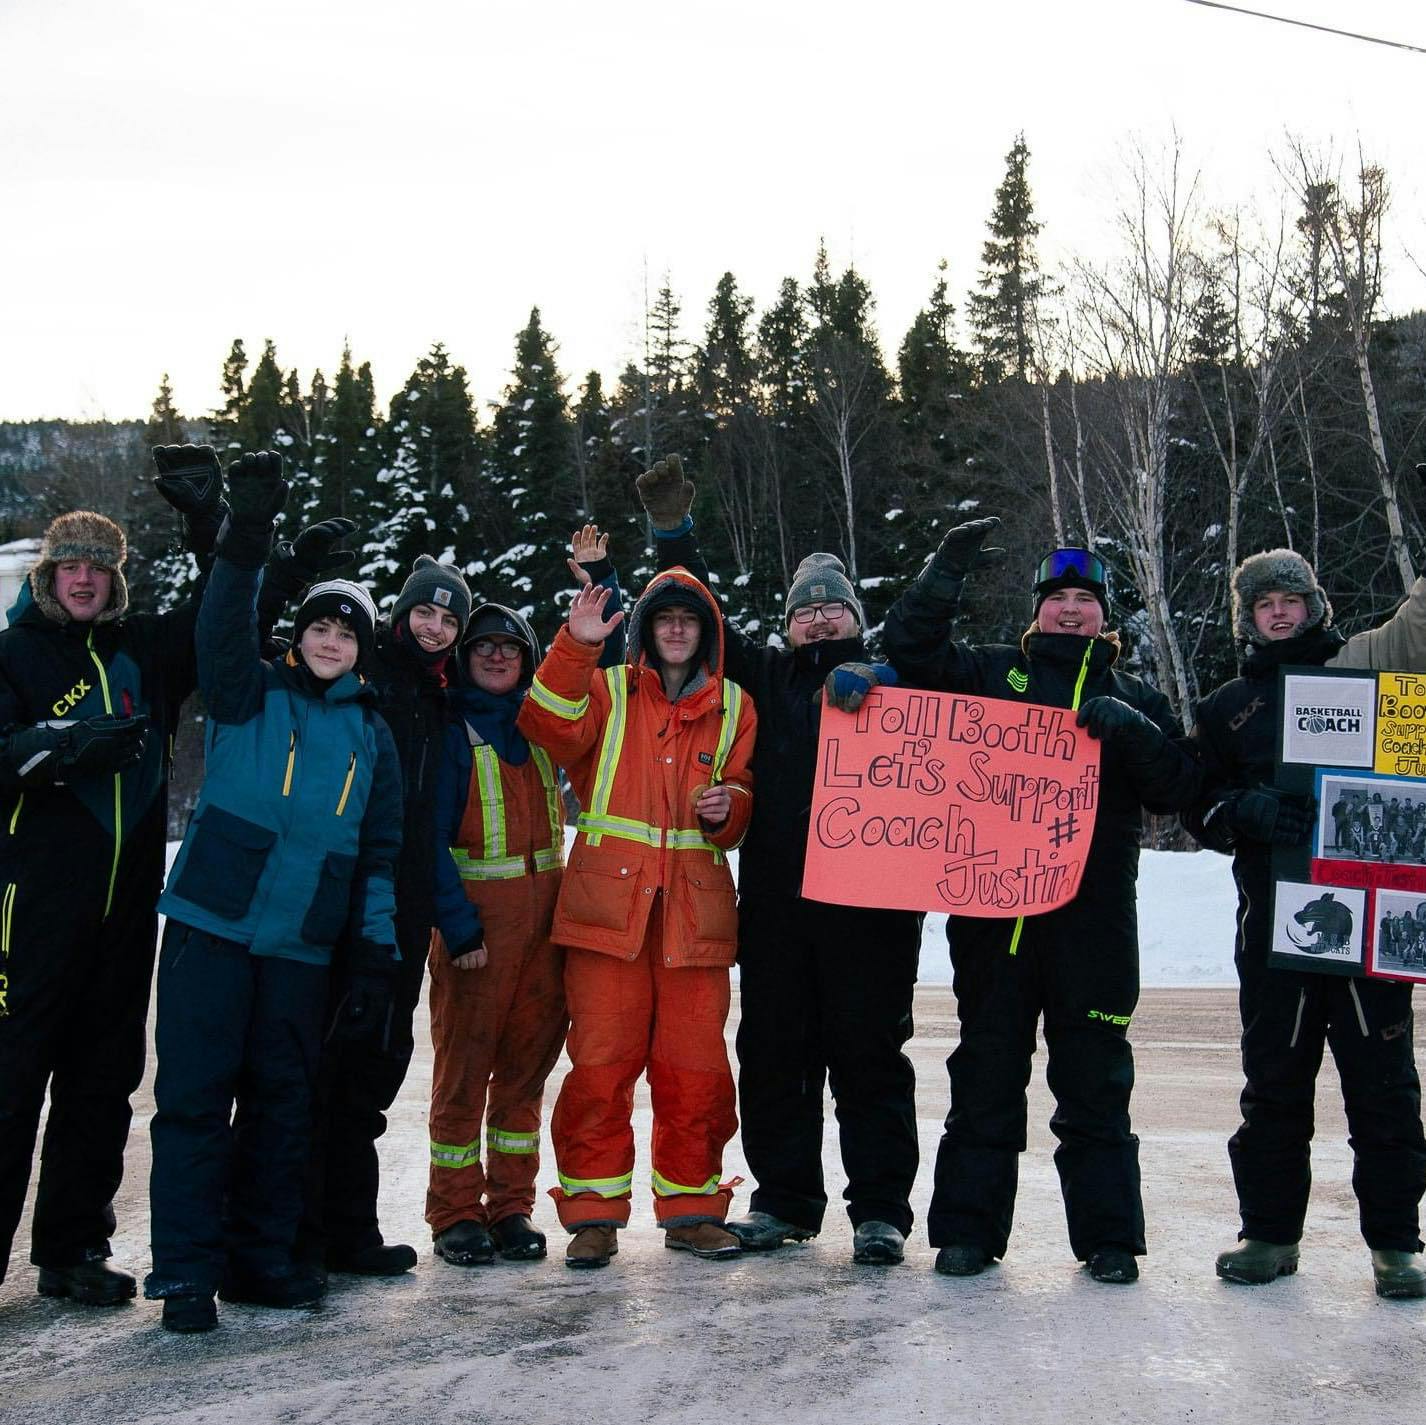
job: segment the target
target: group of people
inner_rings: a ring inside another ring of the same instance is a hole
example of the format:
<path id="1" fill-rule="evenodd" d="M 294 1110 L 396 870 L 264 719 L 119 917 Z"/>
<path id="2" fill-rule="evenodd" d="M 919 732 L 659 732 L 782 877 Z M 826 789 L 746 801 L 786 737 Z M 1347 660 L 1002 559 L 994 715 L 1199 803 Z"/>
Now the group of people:
<path id="1" fill-rule="evenodd" d="M 378 1139 L 407 1069 L 427 965 L 434 1063 L 426 1215 L 436 1256 L 457 1267 L 544 1258 L 548 1242 L 534 1222 L 544 1086 L 564 1044 L 571 1062 L 549 1122 L 570 1268 L 608 1265 L 632 1210 L 634 1086 L 646 1074 L 652 1097 L 651 1192 L 667 1247 L 714 1261 L 815 1238 L 824 1228 L 823 1099 L 835 1102 L 855 1262 L 902 1262 L 919 1159 L 909 1038 L 922 924 L 914 911 L 831 906 L 800 895 L 822 705 L 854 710 L 880 684 L 1064 706 L 1102 746 L 1102 797 L 1080 892 L 1060 910 L 1010 921 L 950 917 L 959 1034 L 927 1228 L 940 1273 L 975 1276 L 1008 1252 L 1036 1028 L 1043 1022 L 1070 1247 L 1096 1281 L 1134 1282 L 1145 1243 L 1128 1032 L 1139 993 L 1134 891 L 1143 812 L 1178 813 L 1202 843 L 1235 856 L 1244 1061 L 1243 1123 L 1229 1144 L 1243 1228 L 1216 1268 L 1226 1280 L 1261 1284 L 1295 1270 L 1307 1204 L 1314 1076 L 1329 1042 L 1343 1078 L 1365 1237 L 1379 1294 L 1426 1295 L 1417 1212 L 1426 1177 L 1408 986 L 1269 969 L 1270 846 L 1308 838 L 1312 809 L 1271 786 L 1278 669 L 1283 663 L 1426 669 L 1426 580 L 1384 627 L 1344 641 L 1310 566 L 1287 550 L 1250 557 L 1233 577 L 1244 674 L 1205 699 L 1188 738 L 1161 693 L 1119 667 L 1108 573 L 1093 550 L 1055 549 L 1034 572 L 1029 624 L 1018 645 L 972 645 L 954 636 L 959 598 L 998 520 L 952 528 L 890 611 L 874 663 L 857 592 L 833 554 L 804 558 L 786 593 L 783 637 L 760 646 L 725 618 L 693 529 L 694 488 L 673 456 L 635 482 L 655 537 L 657 571 L 626 614 L 604 535 L 586 525 L 572 538 L 574 597 L 548 651 L 519 610 L 475 602 L 459 569 L 422 555 L 385 618 L 344 570 L 350 522 L 331 519 L 274 544 L 288 489 L 278 454 L 245 454 L 224 472 L 208 447 L 158 449 L 156 489 L 179 511 L 202 574 L 188 603 L 162 616 L 128 610 L 123 532 L 83 511 L 54 520 L 0 646 L 0 1275 L 20 1218 L 46 1089 L 50 1098 L 32 1232 L 39 1291 L 93 1305 L 128 1301 L 138 1283 L 107 1263 L 133 1092 L 141 1076 L 158 911 L 167 918 L 158 967 L 150 1296 L 179 1333 L 215 1327 L 218 1299 L 287 1308 L 319 1300 L 331 1272 L 395 1276 L 417 1264 L 413 1247 L 384 1240 L 377 1217 Z M 207 704 L 204 782 L 182 846 L 164 882 L 165 789 L 179 705 L 197 687 Z M 722 1159 L 739 1122 L 754 1186 L 748 1212 L 734 1219 Z M 736 1090 L 723 1039 L 734 960 L 741 970 Z M 574 845 L 565 857 L 566 792 L 576 805 Z M 290 601 L 291 639 L 272 633 Z M 741 845 L 736 890 L 727 854 Z"/>
<path id="2" fill-rule="evenodd" d="M 1340 855 L 1353 859 L 1426 864 L 1426 801 L 1411 795 L 1383 797 L 1380 792 L 1344 790 L 1330 807 L 1333 830 L 1332 849 Z"/>

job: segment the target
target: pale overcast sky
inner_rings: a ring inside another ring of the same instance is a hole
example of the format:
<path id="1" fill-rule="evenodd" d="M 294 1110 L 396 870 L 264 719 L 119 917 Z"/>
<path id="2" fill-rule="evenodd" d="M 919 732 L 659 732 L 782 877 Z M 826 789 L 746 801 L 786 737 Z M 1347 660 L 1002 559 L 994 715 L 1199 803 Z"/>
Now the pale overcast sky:
<path id="1" fill-rule="evenodd" d="M 187 415 L 215 404 L 220 363 L 235 335 L 254 353 L 272 336 L 284 367 L 335 369 L 344 338 L 373 366 L 383 404 L 437 338 L 468 368 L 481 405 L 498 396 L 530 306 L 539 305 L 572 385 L 592 366 L 611 379 L 639 348 L 643 285 L 669 271 L 694 339 L 715 281 L 730 269 L 762 309 L 785 274 L 805 278 L 822 235 L 838 268 L 853 260 L 874 287 L 888 356 L 928 294 L 945 255 L 957 304 L 974 278 L 993 193 L 1016 130 L 1025 130 L 1046 259 L 1107 250 L 1114 174 L 1132 135 L 1160 142 L 1175 125 L 1213 203 L 1273 202 L 1268 150 L 1290 132 L 1383 162 L 1394 189 L 1387 299 L 1393 311 L 1425 304 L 1426 196 L 1422 135 L 1426 57 L 1170 0 L 872 0 L 748 0 L 514 4 L 491 0 L 0 0 L 0 418 L 143 416 L 165 369 Z M 1252 7 L 1426 46 L 1423 0 L 1252 0 Z"/>

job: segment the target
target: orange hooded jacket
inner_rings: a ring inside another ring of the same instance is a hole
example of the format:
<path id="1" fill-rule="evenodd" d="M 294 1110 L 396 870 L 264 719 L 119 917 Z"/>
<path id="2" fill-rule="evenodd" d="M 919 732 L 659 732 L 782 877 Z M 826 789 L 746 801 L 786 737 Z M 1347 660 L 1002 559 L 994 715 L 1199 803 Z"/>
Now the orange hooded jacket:
<path id="1" fill-rule="evenodd" d="M 724 677 L 722 616 L 710 592 L 685 569 L 662 571 L 648 584 L 630 615 L 629 663 L 602 671 L 597 668 L 601 645 L 583 645 L 562 627 L 537 672 L 517 720 L 520 731 L 564 767 L 582 808 L 557 907 L 551 936 L 558 943 L 636 960 L 658 892 L 664 895 L 661 954 L 668 966 L 728 966 L 734 961 L 737 938 L 736 899 L 724 852 L 741 843 L 752 809 L 750 762 L 757 724 L 752 699 Z M 675 702 L 668 701 L 658 670 L 644 656 L 641 633 L 651 594 L 667 595 L 671 583 L 688 593 L 687 603 L 711 611 L 708 653 Z M 733 794 L 729 818 L 713 833 L 701 828 L 693 808 L 698 791 L 712 783 L 725 783 Z"/>

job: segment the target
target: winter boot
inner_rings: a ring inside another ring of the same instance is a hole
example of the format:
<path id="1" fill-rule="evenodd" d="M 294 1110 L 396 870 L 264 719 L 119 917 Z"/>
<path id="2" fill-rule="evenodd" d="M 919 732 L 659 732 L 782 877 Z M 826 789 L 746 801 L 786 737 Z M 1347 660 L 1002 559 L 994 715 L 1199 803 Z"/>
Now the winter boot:
<path id="1" fill-rule="evenodd" d="M 904 1235 L 891 1224 L 877 1220 L 869 1220 L 858 1225 L 854 1232 L 852 1259 L 854 1263 L 870 1265 L 899 1265 L 904 1259 Z"/>
<path id="2" fill-rule="evenodd" d="M 572 1237 L 566 1251 L 566 1265 L 572 1268 L 595 1268 L 607 1266 L 612 1256 L 618 1253 L 617 1229 L 610 1225 L 591 1225 L 580 1228 Z"/>
<path id="3" fill-rule="evenodd" d="M 136 1295 L 136 1280 L 128 1274 L 109 1267 L 103 1255 L 91 1252 L 84 1261 L 64 1267 L 40 1267 L 37 1280 L 37 1290 L 39 1294 L 51 1297 L 69 1298 L 83 1305 L 108 1306 L 121 1304 Z"/>
<path id="4" fill-rule="evenodd" d="M 218 1323 L 216 1304 L 211 1295 L 181 1294 L 164 1298 L 162 1314 L 162 1326 L 167 1331 L 183 1334 L 201 1333 L 215 1329 Z"/>
<path id="5" fill-rule="evenodd" d="M 1281 1276 L 1292 1275 L 1297 1271 L 1299 1262 L 1299 1244 L 1277 1244 L 1244 1237 L 1236 1247 L 1220 1254 L 1216 1260 L 1216 1272 L 1219 1277 L 1230 1282 L 1254 1285 L 1267 1284 Z"/>
<path id="6" fill-rule="evenodd" d="M 282 1266 L 258 1268 L 231 1263 L 218 1292 L 219 1298 L 225 1302 L 257 1305 L 280 1309 L 289 1309 L 314 1305 L 326 1294 L 327 1286 L 324 1274 L 311 1268 L 291 1263 Z"/>
<path id="7" fill-rule="evenodd" d="M 326 1256 L 326 1269 L 336 1272 L 377 1277 L 392 1277 L 402 1275 L 416 1266 L 418 1258 L 415 1249 L 406 1244 L 388 1244 L 378 1242 L 362 1248 L 347 1251 L 335 1246 L 329 1246 Z"/>
<path id="8" fill-rule="evenodd" d="M 495 1255 L 495 1245 L 483 1224 L 473 1220 L 462 1220 L 434 1235 L 434 1253 L 449 1264 L 463 1267 L 493 1263 Z"/>
<path id="9" fill-rule="evenodd" d="M 991 1255 L 980 1246 L 969 1244 L 950 1244 L 939 1249 L 935 1262 L 935 1269 L 938 1273 L 954 1276 L 973 1276 L 982 1273 L 992 1260 Z"/>
<path id="10" fill-rule="evenodd" d="M 1103 1247 L 1091 1253 L 1085 1265 L 1094 1281 L 1106 1284 L 1132 1284 L 1139 1279 L 1139 1271 L 1134 1254 L 1124 1249 L 1116 1247 Z"/>
<path id="11" fill-rule="evenodd" d="M 513 1214 L 493 1224 L 490 1229 L 490 1235 L 501 1259 L 507 1261 L 530 1261 L 544 1258 L 547 1254 L 547 1244 L 545 1235 L 534 1228 L 529 1217 L 521 1214 Z"/>
<path id="12" fill-rule="evenodd" d="M 786 1242 L 803 1242 L 815 1238 L 816 1232 L 795 1226 L 772 1214 L 754 1210 L 741 1219 L 727 1221 L 724 1225 L 727 1231 L 736 1237 L 744 1251 L 764 1251 L 776 1249 Z"/>
<path id="13" fill-rule="evenodd" d="M 1377 1295 L 1387 1299 L 1418 1298 L 1426 1296 L 1426 1270 L 1422 1254 L 1390 1249 L 1371 1249 L 1371 1258 Z"/>
<path id="14" fill-rule="evenodd" d="M 705 1259 L 718 1260 L 730 1259 L 739 1255 L 741 1251 L 738 1238 L 719 1223 L 705 1221 L 686 1226 L 672 1226 L 665 1230 L 665 1247 L 672 1250 L 686 1251 Z"/>

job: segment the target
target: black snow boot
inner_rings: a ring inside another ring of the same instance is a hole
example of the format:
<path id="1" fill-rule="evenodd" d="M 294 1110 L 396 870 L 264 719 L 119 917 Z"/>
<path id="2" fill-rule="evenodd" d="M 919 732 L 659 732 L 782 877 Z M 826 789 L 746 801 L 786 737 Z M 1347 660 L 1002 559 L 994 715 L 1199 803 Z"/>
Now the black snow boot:
<path id="1" fill-rule="evenodd" d="M 854 1230 L 853 1263 L 871 1265 L 894 1265 L 903 1262 L 905 1240 L 903 1234 L 891 1224 L 877 1220 L 869 1220 L 858 1225 Z"/>
<path id="2" fill-rule="evenodd" d="M 174 1333 L 191 1334 L 213 1330 L 218 1324 L 216 1304 L 212 1296 L 196 1294 L 181 1294 L 165 1298 L 163 1303 L 162 1324 L 164 1329 Z"/>
<path id="3" fill-rule="evenodd" d="M 1134 1254 L 1121 1248 L 1107 1247 L 1098 1249 L 1091 1254 L 1086 1265 L 1093 1280 L 1106 1284 L 1131 1284 L 1138 1280 L 1139 1272 Z"/>
<path id="4" fill-rule="evenodd" d="M 404 1274 L 416 1266 L 418 1258 L 415 1249 L 406 1244 L 389 1244 L 378 1242 L 368 1246 L 348 1251 L 336 1246 L 329 1246 L 326 1255 L 326 1266 L 329 1271 L 375 1277 L 394 1277 Z"/>
<path id="5" fill-rule="evenodd" d="M 327 1286 L 324 1274 L 309 1267 L 293 1264 L 277 1267 L 255 1268 L 231 1264 L 219 1289 L 218 1297 L 225 1302 L 257 1305 L 285 1309 L 314 1305 L 326 1294 Z"/>
<path id="6" fill-rule="evenodd" d="M 966 1244 L 950 1244 L 939 1249 L 935 1262 L 935 1270 L 941 1274 L 966 1277 L 980 1274 L 992 1263 L 991 1255 L 978 1245 Z"/>
<path id="7" fill-rule="evenodd" d="M 472 1220 L 462 1220 L 434 1235 L 434 1253 L 449 1264 L 462 1267 L 488 1264 L 494 1261 L 496 1248 L 490 1234 L 482 1223 Z"/>
<path id="8" fill-rule="evenodd" d="M 51 1297 L 68 1298 L 85 1305 L 102 1306 L 120 1305 L 136 1296 L 136 1280 L 131 1275 L 109 1267 L 103 1255 L 94 1254 L 79 1263 L 63 1267 L 40 1267 L 37 1280 L 37 1293 Z"/>
<path id="9" fill-rule="evenodd" d="M 544 1258 L 547 1254 L 547 1243 L 545 1235 L 534 1228 L 529 1217 L 521 1214 L 513 1214 L 493 1224 L 488 1231 L 501 1258 L 507 1261 L 529 1261 Z"/>

